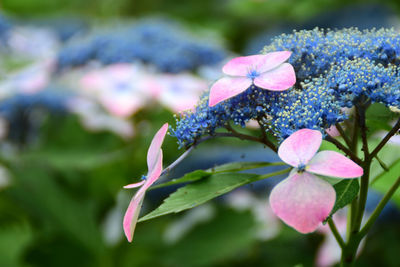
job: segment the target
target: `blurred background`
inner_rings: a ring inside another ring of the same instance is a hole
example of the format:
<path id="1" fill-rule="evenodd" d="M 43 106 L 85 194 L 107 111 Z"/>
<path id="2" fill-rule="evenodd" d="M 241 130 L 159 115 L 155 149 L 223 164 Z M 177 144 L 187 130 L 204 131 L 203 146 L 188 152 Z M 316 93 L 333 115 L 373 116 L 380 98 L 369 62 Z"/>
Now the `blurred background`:
<path id="1" fill-rule="evenodd" d="M 333 266 L 338 259 L 338 250 L 324 226 L 314 234 L 302 235 L 284 225 L 272 214 L 267 205 L 268 191 L 280 178 L 245 187 L 189 211 L 141 223 L 137 226 L 134 242 L 130 245 L 123 236 L 122 218 L 134 191 L 122 190 L 122 186 L 138 180 L 146 171 L 145 155 L 154 133 L 165 122 L 175 125 L 173 114 L 193 107 L 197 100 L 220 75 L 221 66 L 231 57 L 258 53 L 274 36 L 298 29 L 357 27 L 363 29 L 386 27 L 400 28 L 400 2 L 395 0 L 359 1 L 331 0 L 139 0 L 135 1 L 123 0 L 1 0 L 0 8 L 0 266 L 254 266 Z M 398 252 L 400 248 L 400 200 L 398 197 L 385 211 L 371 233 L 361 252 L 358 266 L 398 266 Z M 178 177 L 189 171 L 232 161 L 276 160 L 273 154 L 258 146 L 241 141 L 219 140 L 202 144 L 169 177 Z M 144 204 L 144 214 L 157 207 L 176 187 L 149 191 Z M 181 154 L 173 137 L 167 137 L 163 147 L 165 164 L 170 163 Z M 381 196 L 379 191 L 371 191 L 369 204 L 371 211 Z M 337 223 L 345 231 L 345 216 L 338 214 Z"/>

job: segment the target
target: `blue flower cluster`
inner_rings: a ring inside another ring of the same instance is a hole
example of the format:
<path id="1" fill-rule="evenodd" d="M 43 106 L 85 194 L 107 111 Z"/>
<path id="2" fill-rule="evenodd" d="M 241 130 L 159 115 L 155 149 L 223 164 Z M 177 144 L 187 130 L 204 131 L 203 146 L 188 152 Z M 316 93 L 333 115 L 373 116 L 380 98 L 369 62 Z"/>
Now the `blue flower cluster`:
<path id="1" fill-rule="evenodd" d="M 57 92 L 59 88 L 51 88 L 31 95 L 21 94 L 17 94 L 0 102 L 0 116 L 4 118 L 8 121 L 9 125 L 8 138 L 13 141 L 19 143 L 24 143 L 39 130 L 40 125 L 40 121 L 36 115 L 38 111 L 42 111 L 57 115 L 64 115 L 67 111 L 67 100 L 69 99 L 69 95 L 61 92 Z"/>
<path id="2" fill-rule="evenodd" d="M 335 31 L 316 29 L 309 31 L 296 31 L 292 34 L 279 36 L 268 46 L 264 48 L 264 52 L 288 50 L 293 52 L 289 61 L 295 68 L 297 81 L 294 87 L 282 92 L 274 92 L 257 88 L 253 85 L 243 93 L 235 97 L 220 103 L 213 107 L 208 107 L 208 94 L 204 95 L 195 111 L 181 114 L 177 121 L 176 129 L 171 129 L 171 134 L 177 138 L 179 145 L 185 147 L 191 145 L 203 135 L 212 134 L 219 128 L 224 126 L 231 121 L 244 127 L 246 122 L 252 119 L 256 120 L 268 131 L 277 137 L 279 142 L 298 129 L 307 128 L 316 129 L 321 131 L 347 118 L 343 108 L 350 108 L 363 99 L 384 104 L 388 106 L 400 107 L 400 35 L 393 29 L 370 30 L 362 31 L 352 28 Z"/>
<path id="3" fill-rule="evenodd" d="M 185 31 L 177 25 L 167 20 L 153 20 L 140 21 L 131 25 L 109 32 L 101 32 L 84 40 L 76 40 L 63 48 L 59 53 L 58 58 L 58 68 L 62 69 L 83 64 L 91 60 L 97 60 L 104 64 L 109 64 L 123 62 L 131 62 L 137 60 L 147 63 L 154 64 L 160 71 L 167 72 L 176 73 L 187 70 L 193 70 L 202 65 L 209 65 L 217 63 L 225 57 L 225 51 L 219 46 L 203 40 L 198 40 Z"/>

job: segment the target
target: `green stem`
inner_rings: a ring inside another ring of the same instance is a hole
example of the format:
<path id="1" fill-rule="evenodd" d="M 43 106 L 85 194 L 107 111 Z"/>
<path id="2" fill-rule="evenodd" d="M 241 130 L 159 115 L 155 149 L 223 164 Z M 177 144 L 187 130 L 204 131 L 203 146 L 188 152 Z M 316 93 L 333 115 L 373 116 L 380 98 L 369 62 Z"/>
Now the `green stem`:
<path id="1" fill-rule="evenodd" d="M 229 131 L 230 131 L 233 136 L 243 140 L 248 140 L 255 141 L 261 143 L 265 145 L 275 152 L 277 153 L 278 150 L 276 146 L 266 138 L 260 138 L 244 134 L 240 133 L 232 128 L 230 124 L 228 124 L 224 127 Z M 227 136 L 231 136 L 229 135 L 224 135 Z"/>
<path id="2" fill-rule="evenodd" d="M 335 123 L 337 124 L 335 125 L 338 131 L 344 140 L 348 148 L 351 148 L 351 144 L 352 145 L 350 140 L 347 135 L 346 135 L 344 130 L 339 123 Z"/>
<path id="3" fill-rule="evenodd" d="M 345 154 L 349 156 L 351 160 L 352 160 L 358 164 L 361 165 L 362 163 L 361 159 L 357 157 L 355 153 L 354 153 L 337 140 L 329 135 L 327 135 L 325 139 L 330 142 L 334 144 L 338 149 L 342 150 Z"/>
<path id="4" fill-rule="evenodd" d="M 336 240 L 341 248 L 344 249 L 346 244 L 345 243 L 340 234 L 332 218 L 329 218 L 327 222 Z"/>
<path id="5" fill-rule="evenodd" d="M 356 119 L 358 122 L 361 130 L 362 148 L 364 155 L 364 160 L 362 165 L 364 172 L 361 178 L 360 192 L 357 211 L 353 227 L 352 229 L 353 233 L 357 233 L 359 231 L 364 213 L 368 192 L 371 160 L 368 148 L 367 131 L 365 116 L 365 111 L 364 106 L 356 106 Z"/>
<path id="6" fill-rule="evenodd" d="M 354 223 L 352 230 L 353 233 L 357 233 L 359 231 L 364 213 L 367 198 L 368 192 L 369 182 L 370 168 L 371 162 L 369 161 L 363 165 L 364 173 L 361 179 L 360 192 L 358 204 L 357 211 L 355 218 Z"/>
<path id="7" fill-rule="evenodd" d="M 389 190 L 384 196 L 381 200 L 378 205 L 375 209 L 366 223 L 363 227 L 359 232 L 358 234 L 361 239 L 366 235 L 371 227 L 374 223 L 385 206 L 399 187 L 400 187 L 400 175 L 395 182 Z"/>
<path id="8" fill-rule="evenodd" d="M 291 167 L 289 168 L 288 168 L 278 171 L 275 172 L 262 175 L 260 175 L 257 179 L 257 181 L 265 179 L 279 175 L 289 173 L 292 169 L 292 167 Z"/>
<path id="9" fill-rule="evenodd" d="M 389 139 L 399 131 L 400 127 L 400 119 L 399 119 L 392 129 L 388 132 L 388 133 L 381 141 L 373 151 L 371 152 L 370 157 L 374 157 L 383 147 L 389 140 Z"/>

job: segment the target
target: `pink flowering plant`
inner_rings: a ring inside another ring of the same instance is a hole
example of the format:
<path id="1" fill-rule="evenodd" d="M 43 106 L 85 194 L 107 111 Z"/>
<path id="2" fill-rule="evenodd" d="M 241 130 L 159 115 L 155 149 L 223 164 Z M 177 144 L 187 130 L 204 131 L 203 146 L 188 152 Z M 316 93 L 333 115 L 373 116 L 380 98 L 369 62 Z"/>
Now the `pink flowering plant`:
<path id="1" fill-rule="evenodd" d="M 400 106 L 399 91 L 389 91 L 397 82 L 382 78 L 390 70 L 384 69 L 378 74 L 379 67 L 369 67 L 370 62 L 363 58 L 351 61 L 341 61 L 334 70 L 329 69 L 324 72 L 307 73 L 316 66 L 308 67 L 308 58 L 298 54 L 299 49 L 273 49 L 268 46 L 263 54 L 234 58 L 221 69 L 226 76 L 213 83 L 209 92 L 203 95 L 195 108 L 177 115 L 175 128 L 164 124 L 154 137 L 147 154 L 148 173 L 142 181 L 129 185 L 124 188 L 140 188 L 134 195 L 125 214 L 123 225 L 128 242 L 132 241 L 136 223 L 168 214 L 180 212 L 192 208 L 241 186 L 272 177 L 287 176 L 275 185 L 269 195 L 268 208 L 287 225 L 305 235 L 323 228 L 331 234 L 341 252 L 341 266 L 350 266 L 355 262 L 359 246 L 385 206 L 394 195 L 400 184 L 400 178 L 394 170 L 399 158 L 388 157 L 385 153 L 388 142 L 400 129 L 399 117 L 394 108 Z M 183 160 L 201 143 L 220 137 L 229 137 L 259 143 L 277 154 L 281 160 L 277 162 L 234 162 L 204 170 L 197 170 L 179 178 L 152 186 L 161 177 Z M 139 213 L 146 191 L 171 185 L 182 185 L 157 208 L 139 219 Z M 186 151 L 166 169 L 162 168 L 162 144 L 169 127 L 170 135 L 178 140 L 178 145 Z M 365 219 L 365 208 L 369 189 L 384 179 L 394 181 L 382 191 L 383 197 L 369 217 Z M 334 214 L 345 207 L 349 210 L 346 223 L 340 222 L 340 234 L 335 222 Z M 279 165 L 278 171 L 272 171 L 259 175 L 248 170 Z M 252 130 L 244 129 L 249 121 L 256 122 L 260 126 Z M 384 114 L 384 122 L 376 123 L 376 113 Z M 374 132 L 386 130 L 384 137 L 375 137 Z M 391 94 L 391 98 L 383 98 L 383 94 Z M 284 42 L 278 42 L 274 48 L 278 48 Z M 366 89 L 357 90 L 362 85 Z M 353 76 L 358 72 L 360 76 Z"/>

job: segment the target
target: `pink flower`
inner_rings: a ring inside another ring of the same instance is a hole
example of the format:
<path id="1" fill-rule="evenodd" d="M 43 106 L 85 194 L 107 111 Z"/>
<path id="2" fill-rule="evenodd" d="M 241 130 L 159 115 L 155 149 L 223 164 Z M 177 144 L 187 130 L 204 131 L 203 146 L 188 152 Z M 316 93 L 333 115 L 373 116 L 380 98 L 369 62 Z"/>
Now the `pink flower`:
<path id="1" fill-rule="evenodd" d="M 278 150 L 279 157 L 286 163 L 295 167 L 286 179 L 279 183 L 272 191 L 270 195 L 270 200 L 271 206 L 275 214 L 279 217 L 287 224 L 302 233 L 306 233 L 313 232 L 319 225 L 330 213 L 335 203 L 336 195 L 334 188 L 326 181 L 317 177 L 314 174 L 329 176 L 340 178 L 355 178 L 363 175 L 363 169 L 352 161 L 339 153 L 332 151 L 322 151 L 317 153 L 322 141 L 322 135 L 318 130 L 303 129 L 297 131 L 288 137 L 280 146 Z"/>
<path id="2" fill-rule="evenodd" d="M 168 129 L 168 123 L 165 123 L 161 128 L 155 135 L 148 150 L 147 157 L 148 172 L 145 180 L 143 181 L 125 186 L 124 188 L 133 188 L 141 186 L 132 199 L 126 212 L 123 221 L 123 226 L 125 234 L 129 242 L 133 241 L 132 240 L 134 231 L 137 221 L 142 203 L 146 190 L 159 178 L 162 172 L 162 158 L 163 156 L 161 146 L 163 142 L 165 136 Z"/>
<path id="3" fill-rule="evenodd" d="M 92 71 L 86 74 L 83 77 L 80 82 L 81 87 L 89 93 L 92 93 L 107 110 L 113 115 L 126 118 L 132 115 L 145 106 L 148 101 L 149 95 L 145 78 L 146 76 L 140 65 L 122 63 L 118 64 L 110 65 L 104 68 Z"/>
<path id="4" fill-rule="evenodd" d="M 266 54 L 267 55 L 255 55 L 235 58 L 231 60 L 223 67 L 222 71 L 229 76 L 220 79 L 211 87 L 209 102 L 209 106 L 214 106 L 220 102 L 239 94 L 249 88 L 254 83 L 257 87 L 274 91 L 282 91 L 287 89 L 294 85 L 296 81 L 295 73 L 292 65 L 288 63 L 284 63 L 291 55 L 291 51 L 280 51 Z"/>
<path id="5" fill-rule="evenodd" d="M 187 110 L 193 110 L 201 95 L 207 90 L 208 86 L 206 81 L 188 73 L 184 73 L 182 74 L 171 74 L 159 75 L 154 77 L 154 81 L 158 83 L 160 90 L 159 99 L 160 103 L 177 113 Z"/>

